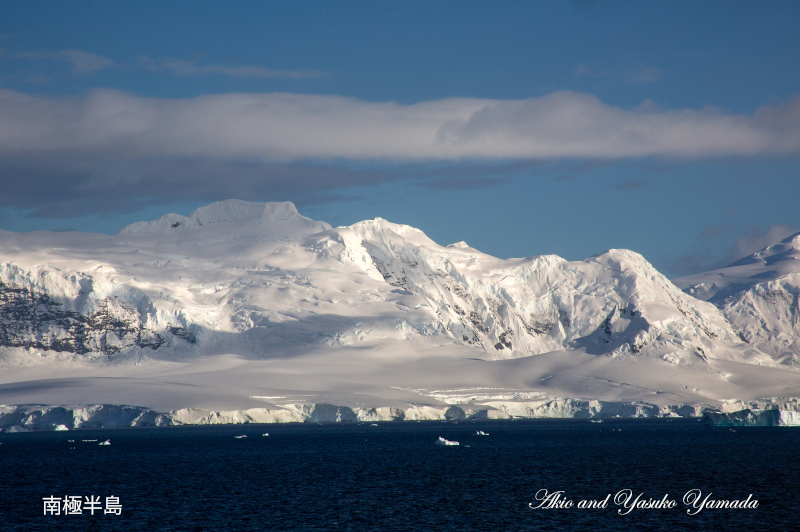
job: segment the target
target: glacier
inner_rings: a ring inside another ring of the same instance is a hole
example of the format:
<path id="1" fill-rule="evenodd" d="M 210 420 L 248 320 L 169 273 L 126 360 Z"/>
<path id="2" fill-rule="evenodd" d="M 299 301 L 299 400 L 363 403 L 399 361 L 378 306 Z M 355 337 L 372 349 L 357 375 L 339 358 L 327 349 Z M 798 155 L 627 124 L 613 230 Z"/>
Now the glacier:
<path id="1" fill-rule="evenodd" d="M 338 228 L 302 216 L 292 203 L 258 203 L 231 199 L 203 207 L 186 216 L 168 214 L 157 220 L 132 224 L 115 235 L 68 232 L 0 233 L 0 405 L 0 427 L 67 428 L 147 425 L 559 417 L 694 417 L 766 398 L 788 398 L 769 407 L 793 413 L 800 390 L 797 333 L 797 272 L 788 273 L 800 242 L 800 235 L 747 262 L 730 266 L 735 270 L 671 282 L 640 255 L 630 250 L 610 250 L 582 261 L 570 261 L 551 255 L 500 260 L 461 243 L 439 245 L 418 229 L 377 218 Z M 777 273 L 767 279 L 764 268 Z"/>

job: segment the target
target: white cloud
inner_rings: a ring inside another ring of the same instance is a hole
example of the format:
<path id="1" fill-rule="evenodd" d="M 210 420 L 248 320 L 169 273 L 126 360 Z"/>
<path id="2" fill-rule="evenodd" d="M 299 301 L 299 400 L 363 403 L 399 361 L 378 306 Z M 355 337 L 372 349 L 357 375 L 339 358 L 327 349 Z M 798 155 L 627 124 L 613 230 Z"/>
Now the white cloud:
<path id="1" fill-rule="evenodd" d="M 211 74 L 245 78 L 251 77 L 273 79 L 279 78 L 290 79 L 298 79 L 327 77 L 328 73 L 312 70 L 296 70 L 290 71 L 269 69 L 259 66 L 228 66 L 215 64 L 201 65 L 196 61 L 189 61 L 178 59 L 164 59 L 154 60 L 143 56 L 140 63 L 153 70 L 167 70 L 178 76 L 189 76 Z"/>
<path id="2" fill-rule="evenodd" d="M 32 60 L 53 59 L 65 61 L 72 64 L 72 72 L 78 74 L 89 74 L 97 71 L 116 66 L 116 63 L 111 59 L 89 52 L 78 50 L 65 50 L 57 52 L 43 51 L 34 51 L 10 52 L 4 49 L 0 48 L 0 56 L 11 59 L 24 60 Z"/>
<path id="3" fill-rule="evenodd" d="M 576 79 L 585 78 L 605 79 L 613 83 L 630 84 L 647 84 L 659 81 L 663 78 L 664 72 L 659 69 L 640 65 L 625 69 L 610 69 L 596 68 L 596 65 L 591 65 L 584 63 L 578 65 L 573 71 L 573 75 Z"/>
<path id="4" fill-rule="evenodd" d="M 86 74 L 115 66 L 115 62 L 108 58 L 92 53 L 79 50 L 65 50 L 54 54 L 57 57 L 73 64 L 73 73 Z"/>
<path id="5" fill-rule="evenodd" d="M 269 69 L 259 66 L 228 66 L 216 64 L 199 64 L 200 59 L 189 61 L 178 59 L 154 59 L 143 56 L 140 60 L 140 66 L 152 70 L 164 70 L 172 72 L 176 76 L 191 76 L 212 74 L 244 78 L 289 79 L 321 78 L 330 76 L 327 72 L 312 70 L 279 70 Z M 80 50 L 64 50 L 56 52 L 48 51 L 32 51 L 10 52 L 4 48 L 0 48 L 0 57 L 19 60 L 33 60 L 52 59 L 64 61 L 72 64 L 72 72 L 76 74 L 90 74 L 100 70 L 118 66 L 114 60 L 94 53 Z"/>
<path id="6" fill-rule="evenodd" d="M 574 69 L 573 74 L 575 78 L 579 78 L 587 76 L 591 74 L 590 67 L 586 64 L 580 64 Z"/>
<path id="7" fill-rule="evenodd" d="M 140 97 L 116 91 L 100 90 L 72 99 L 33 96 L 0 89 L 0 156 L 50 153 L 91 154 L 106 157 L 160 157 L 250 158 L 265 161 L 342 158 L 352 160 L 384 159 L 407 160 L 601 158 L 611 159 L 650 156 L 689 157 L 784 154 L 800 152 L 800 97 L 779 106 L 763 106 L 750 115 L 729 114 L 713 109 L 654 110 L 646 106 L 630 110 L 611 106 L 590 95 L 566 91 L 524 100 L 501 100 L 454 98 L 403 105 L 393 102 L 371 102 L 345 97 L 284 94 L 224 94 L 172 100 Z"/>
<path id="8" fill-rule="evenodd" d="M 663 75 L 663 71 L 655 68 L 647 67 L 641 67 L 633 73 L 631 77 L 631 82 L 638 84 L 654 83 L 662 79 Z"/>

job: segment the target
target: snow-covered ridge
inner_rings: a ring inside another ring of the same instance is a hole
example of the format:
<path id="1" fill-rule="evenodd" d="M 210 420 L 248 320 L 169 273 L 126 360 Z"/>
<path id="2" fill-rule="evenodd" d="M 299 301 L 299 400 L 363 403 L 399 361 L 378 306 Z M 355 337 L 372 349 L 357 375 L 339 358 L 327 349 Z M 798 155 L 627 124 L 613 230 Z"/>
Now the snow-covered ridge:
<path id="1" fill-rule="evenodd" d="M 3 347 L 21 347 L 43 351 L 65 352 L 91 356 L 103 355 L 112 356 L 125 349 L 135 347 L 156 350 L 163 347 L 175 347 L 181 343 L 195 344 L 194 328 L 182 313 L 157 310 L 146 294 L 134 287 L 105 281 L 77 272 L 66 273 L 44 266 L 31 269 L 23 269 L 9 263 L 0 264 L 0 343 Z"/>
<path id="2" fill-rule="evenodd" d="M 261 204 L 233 200 L 212 204 L 178 220 L 174 214 L 128 227 L 119 234 L 112 275 L 100 276 L 83 268 L 53 272 L 49 278 L 74 286 L 71 290 L 40 285 L 36 293 L 52 293 L 64 311 L 76 311 L 84 321 L 100 306 L 129 325 L 104 324 L 97 332 L 103 337 L 81 352 L 167 345 L 203 352 L 203 342 L 193 347 L 169 340 L 173 337 L 189 340 L 231 332 L 237 343 L 255 351 L 285 343 L 346 345 L 384 338 L 411 340 L 415 338 L 476 347 L 496 358 L 516 358 L 565 349 L 581 348 L 593 353 L 659 358 L 678 365 L 713 358 L 751 359 L 758 354 L 739 354 L 729 349 L 743 342 L 714 306 L 686 296 L 637 253 L 615 249 L 580 262 L 568 262 L 556 256 L 501 260 L 463 246 L 439 246 L 418 229 L 377 218 L 334 229 L 300 216 L 290 202 Z M 43 341 L 16 339 L 1 345 L 60 351 L 70 333 L 52 319 L 29 331 Z M 26 289 L 26 280 L 42 277 L 41 267 L 27 270 L 8 262 L 7 290 Z M 319 319 L 321 310 L 327 316 L 353 317 L 364 326 L 343 328 L 333 319 Z M 190 240 L 172 240 L 167 235 L 185 230 L 192 229 Z M 127 255 L 122 255 L 128 236 L 136 236 Z M 143 252 L 151 257 L 149 267 L 141 262 Z M 135 332 L 136 342 L 122 338 Z M 103 254 L 82 253 L 103 260 Z"/>
<path id="3" fill-rule="evenodd" d="M 746 342 L 771 356 L 775 360 L 783 364 L 800 367 L 800 232 L 786 238 L 777 244 L 769 246 L 724 268 L 701 274 L 675 280 L 676 284 L 692 296 L 714 303 Z"/>
<path id="4" fill-rule="evenodd" d="M 777 244 L 771 245 L 753 254 L 738 260 L 724 268 L 674 280 L 674 283 L 695 297 L 718 304 L 730 297 L 748 290 L 760 284 L 776 281 L 800 273 L 800 232 L 787 237 Z"/>
<path id="5" fill-rule="evenodd" d="M 581 262 L 568 262 L 554 256 L 501 260 L 461 246 L 440 247 L 418 230 L 377 219 L 334 230 L 343 249 L 332 249 L 339 261 L 355 263 L 373 278 L 410 293 L 424 296 L 435 317 L 408 325 L 422 334 L 446 334 L 460 342 L 496 352 L 503 358 L 524 356 L 579 346 L 597 352 L 669 356 L 672 361 L 717 355 L 716 345 L 733 346 L 742 344 L 737 334 L 713 306 L 686 296 L 638 254 L 627 250 L 612 250 Z"/>
<path id="6" fill-rule="evenodd" d="M 797 353 L 793 292 L 785 276 L 746 297 L 759 306 L 736 315 L 679 289 L 637 252 L 613 249 L 579 262 L 549 255 L 500 260 L 460 243 L 442 247 L 418 229 L 377 218 L 338 228 L 302 217 L 290 203 L 255 203 L 232 200 L 200 208 L 187 217 L 172 215 L 133 225 L 113 236 L 77 233 L 0 234 L 0 402 L 8 404 L 136 404 L 172 419 L 234 419 L 253 409 L 252 419 L 324 416 L 314 405 L 335 405 L 340 419 L 385 415 L 381 409 L 396 409 L 389 417 L 432 419 L 452 415 L 476 416 L 565 417 L 607 415 L 664 415 L 665 407 L 718 408 L 725 401 L 800 396 L 800 373 L 780 365 Z M 769 318 L 783 328 L 775 334 Z"/>

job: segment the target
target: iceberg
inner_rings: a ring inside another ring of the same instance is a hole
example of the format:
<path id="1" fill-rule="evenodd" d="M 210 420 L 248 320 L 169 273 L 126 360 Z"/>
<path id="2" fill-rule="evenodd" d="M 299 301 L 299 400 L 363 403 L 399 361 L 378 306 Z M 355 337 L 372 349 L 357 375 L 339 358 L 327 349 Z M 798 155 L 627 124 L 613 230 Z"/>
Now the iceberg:
<path id="1" fill-rule="evenodd" d="M 458 446 L 459 442 L 455 441 L 451 441 L 444 438 L 440 436 L 436 442 L 435 441 L 436 445 L 445 446 Z"/>

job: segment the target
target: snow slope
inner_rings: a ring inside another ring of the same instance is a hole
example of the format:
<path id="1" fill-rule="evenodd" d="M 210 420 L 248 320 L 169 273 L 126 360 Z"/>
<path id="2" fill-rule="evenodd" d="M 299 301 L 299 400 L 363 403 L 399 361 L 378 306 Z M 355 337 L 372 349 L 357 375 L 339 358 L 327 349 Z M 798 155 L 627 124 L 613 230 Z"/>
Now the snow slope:
<path id="1" fill-rule="evenodd" d="M 692 296 L 708 301 L 716 305 L 746 342 L 764 352 L 780 363 L 796 366 L 800 365 L 800 232 L 786 238 L 777 244 L 769 246 L 724 268 L 694 276 L 678 279 L 674 282 Z"/>
<path id="2" fill-rule="evenodd" d="M 158 220 L 133 224 L 114 235 L 39 232 L 23 234 L 0 232 L 0 403 L 23 405 L 85 405 L 131 405 L 169 415 L 161 420 L 248 419 L 241 412 L 265 408 L 276 419 L 300 419 L 321 404 L 350 409 L 354 416 L 382 407 L 389 418 L 442 417 L 456 404 L 464 416 L 509 416 L 642 415 L 693 414 L 737 400 L 800 396 L 800 373 L 781 368 L 772 355 L 745 341 L 719 309 L 680 290 L 634 251 L 614 250 L 574 263 L 552 255 L 504 260 L 481 253 L 462 242 L 441 247 L 417 229 L 376 219 L 336 228 L 301 216 L 291 203 L 254 203 L 229 199 L 197 210 L 187 217 L 169 213 Z"/>

